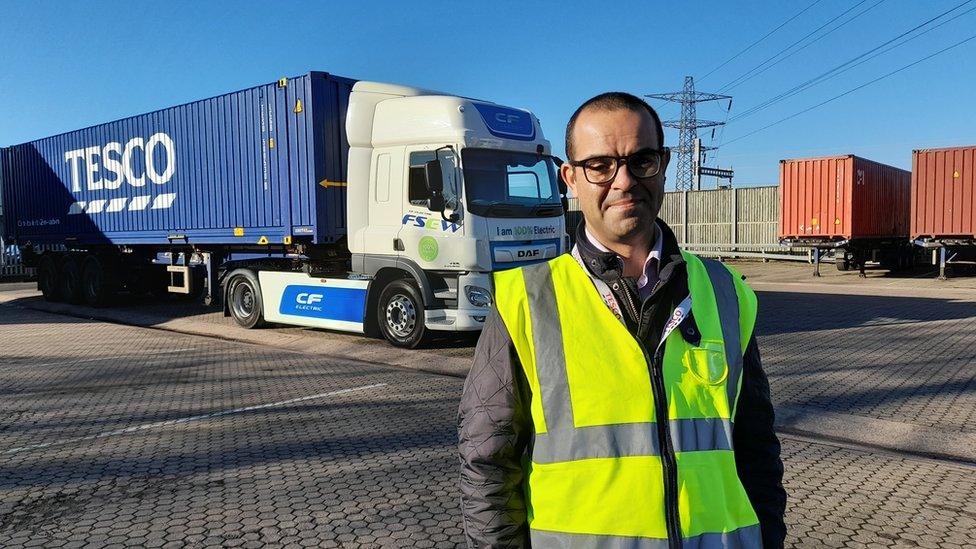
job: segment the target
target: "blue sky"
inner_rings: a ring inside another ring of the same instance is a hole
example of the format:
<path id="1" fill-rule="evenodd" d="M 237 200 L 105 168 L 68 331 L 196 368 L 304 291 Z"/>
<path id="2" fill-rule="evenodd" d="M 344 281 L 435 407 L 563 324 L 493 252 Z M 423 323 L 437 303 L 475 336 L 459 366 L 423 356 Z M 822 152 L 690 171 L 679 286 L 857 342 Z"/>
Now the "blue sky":
<path id="1" fill-rule="evenodd" d="M 558 155 L 563 156 L 563 130 L 572 111 L 582 100 L 605 90 L 622 90 L 637 94 L 680 91 L 685 75 L 696 75 L 698 90 L 716 91 L 844 11 L 857 6 L 825 31 L 866 9 L 863 15 L 761 74 L 733 88 L 733 116 L 874 47 L 964 1 L 960 0 L 822 0 L 777 32 L 706 78 L 700 77 L 814 1 L 698 2 L 420 2 L 22 2 L 0 1 L 0 145 L 8 145 L 315 70 L 323 70 L 349 77 L 417 85 L 530 109 L 537 114 Z M 723 144 L 948 46 L 976 33 L 976 10 L 829 81 L 728 125 L 707 163 L 736 169 L 736 187 L 777 183 L 779 159 L 851 153 L 910 169 L 911 149 L 976 143 L 976 40 L 779 125 L 728 144 Z M 727 102 L 699 104 L 699 118 L 725 120 Z M 679 117 L 677 105 L 653 102 L 667 119 Z M 972 1 L 939 21 L 976 7 Z M 677 145 L 677 132 L 668 129 L 666 143 Z M 702 131 L 707 145 L 712 134 Z"/>

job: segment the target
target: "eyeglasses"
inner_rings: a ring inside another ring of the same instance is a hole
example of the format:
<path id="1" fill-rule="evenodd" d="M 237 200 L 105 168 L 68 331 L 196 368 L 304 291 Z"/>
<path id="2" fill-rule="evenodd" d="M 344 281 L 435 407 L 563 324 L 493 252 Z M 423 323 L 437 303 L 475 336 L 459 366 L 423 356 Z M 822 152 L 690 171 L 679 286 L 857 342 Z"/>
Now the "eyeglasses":
<path id="1" fill-rule="evenodd" d="M 615 179 L 621 164 L 625 163 L 631 176 L 638 179 L 645 179 L 653 177 L 659 173 L 664 159 L 671 151 L 666 147 L 661 149 L 644 149 L 627 156 L 618 157 L 610 156 L 597 156 L 577 161 L 570 161 L 569 164 L 576 167 L 582 167 L 586 178 L 591 184 L 604 185 L 609 184 Z"/>

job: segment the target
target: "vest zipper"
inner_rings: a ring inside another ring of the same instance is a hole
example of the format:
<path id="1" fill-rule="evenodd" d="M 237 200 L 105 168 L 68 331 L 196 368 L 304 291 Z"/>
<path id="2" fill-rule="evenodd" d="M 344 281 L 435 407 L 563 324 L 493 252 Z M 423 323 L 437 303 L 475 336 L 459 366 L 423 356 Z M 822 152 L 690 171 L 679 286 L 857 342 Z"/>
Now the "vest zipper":
<path id="1" fill-rule="evenodd" d="M 670 435 L 667 400 L 663 377 L 663 352 L 666 344 L 661 344 L 652 359 L 649 355 L 646 347 L 639 336 L 635 338 L 650 369 L 652 393 L 654 398 L 658 434 L 661 445 L 662 466 L 664 477 L 665 511 L 666 525 L 669 541 L 669 547 L 680 548 L 682 544 L 680 525 L 677 502 L 677 490 L 676 459 L 674 454 L 673 443 Z M 638 335 L 640 331 L 641 319 L 629 292 L 625 287 L 622 292 L 638 323 Z M 660 283 L 659 279 L 653 288 L 652 295 Z"/>
<path id="2" fill-rule="evenodd" d="M 661 453 L 664 478 L 665 507 L 666 521 L 669 539 L 669 547 L 678 548 L 682 547 L 682 541 L 677 501 L 677 469 L 673 443 L 670 433 L 667 400 L 663 377 L 663 354 L 666 343 L 664 343 L 655 354 L 651 363 L 651 371 L 652 391 L 654 395 L 659 439 L 661 443 Z M 640 343 L 646 359 L 647 353 Z"/>

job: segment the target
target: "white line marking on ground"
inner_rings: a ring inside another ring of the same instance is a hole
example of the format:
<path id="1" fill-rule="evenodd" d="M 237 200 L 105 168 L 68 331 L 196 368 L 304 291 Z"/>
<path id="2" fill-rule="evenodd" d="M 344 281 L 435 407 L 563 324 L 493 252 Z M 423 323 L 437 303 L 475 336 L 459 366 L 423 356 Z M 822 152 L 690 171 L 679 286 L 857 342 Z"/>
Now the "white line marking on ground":
<path id="1" fill-rule="evenodd" d="M 152 352 L 139 354 L 117 355 L 86 359 L 68 360 L 37 364 L 28 363 L 18 364 L 16 365 L 29 365 L 33 367 L 42 367 L 62 365 L 72 365 L 78 363 L 94 362 L 118 359 L 135 358 L 162 355 L 169 355 L 173 353 L 197 350 L 197 348 L 183 348 L 179 349 L 173 349 L 164 351 Z"/>
<path id="2" fill-rule="evenodd" d="M 100 439 L 108 437 L 142 431 L 156 428 L 181 424 L 215 418 L 233 414 L 275 407 L 322 398 L 382 387 L 388 384 L 380 383 L 302 397 L 277 402 L 251 406 L 211 413 L 135 426 L 82 437 L 78 437 L 8 449 L 0 452 L 0 455 L 7 455 L 26 451 Z"/>

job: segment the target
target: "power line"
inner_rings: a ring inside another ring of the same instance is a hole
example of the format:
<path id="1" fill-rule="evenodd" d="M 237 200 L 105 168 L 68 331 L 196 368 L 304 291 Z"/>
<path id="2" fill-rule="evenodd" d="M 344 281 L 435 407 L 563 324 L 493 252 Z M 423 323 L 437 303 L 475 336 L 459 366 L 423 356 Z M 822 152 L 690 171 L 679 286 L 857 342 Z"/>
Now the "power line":
<path id="1" fill-rule="evenodd" d="M 976 7 L 969 9 L 950 18 L 905 40 L 886 48 L 885 47 L 975 0 L 967 0 L 952 8 L 939 14 L 885 42 L 833 68 L 790 89 L 764 101 L 731 118 L 728 122 L 733 122 L 749 116 L 783 100 L 802 92 L 811 87 L 840 75 L 876 57 L 903 45 L 943 26 L 948 23 L 976 10 Z"/>
<path id="2" fill-rule="evenodd" d="M 815 0 L 812 3 L 776 27 L 760 38 L 719 65 L 714 68 L 703 76 L 699 77 L 699 81 L 709 76 L 760 43 L 780 29 L 822 1 L 823 0 Z"/>
<path id="3" fill-rule="evenodd" d="M 827 104 L 886 78 L 903 71 L 936 56 L 976 39 L 976 34 L 915 61 L 867 82 L 805 109 L 748 133 L 738 137 L 726 143 L 728 145 L 772 127 Z"/>
<path id="4" fill-rule="evenodd" d="M 671 92 L 645 95 L 645 97 L 678 103 L 681 105 L 681 116 L 679 120 L 668 120 L 662 121 L 663 127 L 679 128 L 679 147 L 671 149 L 677 159 L 676 176 L 676 190 L 692 190 L 696 180 L 698 158 L 694 154 L 698 128 L 714 127 L 723 123 L 698 119 L 696 113 L 696 104 L 702 102 L 731 99 L 730 96 L 695 91 L 693 76 L 685 76 L 683 91 L 677 92 Z"/>
<path id="5" fill-rule="evenodd" d="M 792 49 L 814 35 L 866 2 L 868 0 L 862 0 L 856 4 L 791 44 L 731 81 L 720 88 L 720 91 L 724 91 L 729 90 L 760 74 L 795 53 L 811 45 L 831 32 L 816 38 L 785 57 L 777 60 L 776 58 Z M 885 0 L 878 0 L 877 3 L 853 17 L 848 23 Z"/>

